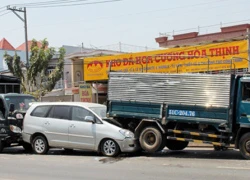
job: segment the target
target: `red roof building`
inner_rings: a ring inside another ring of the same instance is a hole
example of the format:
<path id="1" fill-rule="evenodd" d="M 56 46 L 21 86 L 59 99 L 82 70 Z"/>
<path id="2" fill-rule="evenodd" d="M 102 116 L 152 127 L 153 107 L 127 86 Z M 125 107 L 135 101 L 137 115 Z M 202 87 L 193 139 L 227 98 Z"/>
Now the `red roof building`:
<path id="1" fill-rule="evenodd" d="M 239 25 L 232 26 L 226 27 L 221 27 L 221 32 L 206 34 L 199 35 L 199 33 L 197 32 L 191 32 L 183 34 L 174 35 L 172 39 L 168 39 L 168 37 L 167 36 L 159 37 L 155 38 L 156 42 L 158 43 L 160 47 L 166 48 L 195 45 L 202 44 L 212 43 L 229 41 L 236 40 L 240 40 L 245 38 L 247 34 L 247 29 L 250 29 L 250 24 L 241 24 Z"/>
<path id="2" fill-rule="evenodd" d="M 5 50 L 13 50 L 14 52 L 15 48 L 4 38 L 0 41 L 0 49 Z"/>
<path id="3" fill-rule="evenodd" d="M 24 43 L 22 44 L 16 48 L 16 50 L 25 51 L 26 49 L 26 43 Z M 28 46 L 29 52 L 32 44 L 32 41 L 28 41 Z M 42 47 L 42 43 L 38 41 L 37 42 L 38 47 Z"/>

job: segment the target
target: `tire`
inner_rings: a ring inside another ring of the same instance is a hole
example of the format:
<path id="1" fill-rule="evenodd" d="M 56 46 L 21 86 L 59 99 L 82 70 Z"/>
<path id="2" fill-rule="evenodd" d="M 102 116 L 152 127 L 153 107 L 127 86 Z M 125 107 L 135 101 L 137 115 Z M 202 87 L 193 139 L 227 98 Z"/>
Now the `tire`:
<path id="1" fill-rule="evenodd" d="M 106 140 L 102 141 L 101 146 L 101 152 L 104 156 L 113 157 L 117 156 L 119 154 L 120 150 L 119 146 L 114 140 L 110 139 L 104 139 Z"/>
<path id="2" fill-rule="evenodd" d="M 157 128 L 153 127 L 148 127 L 144 129 L 143 130 L 140 135 L 139 139 L 140 143 L 142 149 L 148 152 L 155 152 L 163 149 L 165 147 L 162 147 L 162 143 L 164 143 L 163 137 L 161 133 Z"/>
<path id="3" fill-rule="evenodd" d="M 32 144 L 33 149 L 34 153 L 39 154 L 46 154 L 48 152 L 49 148 L 47 140 L 42 136 L 36 136 L 33 141 Z"/>
<path id="4" fill-rule="evenodd" d="M 162 151 L 166 146 L 166 135 L 162 135 L 163 140 L 160 147 L 157 151 Z"/>
<path id="5" fill-rule="evenodd" d="M 250 133 L 247 133 L 243 135 L 240 139 L 239 144 L 239 148 L 242 156 L 246 159 L 250 160 Z"/>
<path id="6" fill-rule="evenodd" d="M 166 146 L 169 150 L 182 150 L 186 148 L 188 146 L 189 142 L 183 141 L 168 140 L 167 139 Z"/>
<path id="7" fill-rule="evenodd" d="M 4 148 L 4 142 L 0 140 L 0 154 Z"/>
<path id="8" fill-rule="evenodd" d="M 32 145 L 28 143 L 24 142 L 23 143 L 22 145 L 26 153 L 27 152 L 32 152 Z"/>

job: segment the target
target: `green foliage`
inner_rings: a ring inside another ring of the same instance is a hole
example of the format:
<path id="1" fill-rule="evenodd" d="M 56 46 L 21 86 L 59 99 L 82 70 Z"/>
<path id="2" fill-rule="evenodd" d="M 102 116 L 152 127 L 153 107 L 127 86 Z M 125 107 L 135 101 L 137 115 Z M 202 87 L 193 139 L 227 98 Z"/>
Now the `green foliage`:
<path id="1" fill-rule="evenodd" d="M 15 52 L 15 55 L 13 56 L 8 55 L 7 52 L 5 52 L 4 57 L 6 63 L 10 72 L 15 76 L 20 78 L 21 80 L 22 90 L 25 90 L 24 79 L 25 81 L 24 75 L 22 69 L 24 66 L 24 65 L 20 59 L 20 58 Z"/>
<path id="2" fill-rule="evenodd" d="M 56 67 L 53 71 L 49 76 L 48 78 L 46 90 L 49 91 L 53 90 L 53 89 L 55 86 L 57 81 L 61 78 L 64 65 L 64 59 L 65 53 L 66 53 L 64 48 L 60 48 L 59 51 L 59 56 Z"/>
<path id="3" fill-rule="evenodd" d="M 8 68 L 13 75 L 21 78 L 24 83 L 22 84 L 27 84 L 31 87 L 36 86 L 35 90 L 32 90 L 32 88 L 27 88 L 26 93 L 31 94 L 36 94 L 36 96 L 44 95 L 49 92 L 52 91 L 57 82 L 62 76 L 64 64 L 65 49 L 60 47 L 58 54 L 56 54 L 55 48 L 48 47 L 49 43 L 45 38 L 40 44 L 37 40 L 32 40 L 31 48 L 30 52 L 29 67 L 27 67 L 27 77 L 24 76 L 22 69 L 24 66 L 20 60 L 20 58 L 16 53 L 13 57 L 5 53 L 5 60 L 7 64 Z M 56 63 L 55 68 L 49 75 L 48 71 L 49 63 L 55 55 L 59 55 Z"/>

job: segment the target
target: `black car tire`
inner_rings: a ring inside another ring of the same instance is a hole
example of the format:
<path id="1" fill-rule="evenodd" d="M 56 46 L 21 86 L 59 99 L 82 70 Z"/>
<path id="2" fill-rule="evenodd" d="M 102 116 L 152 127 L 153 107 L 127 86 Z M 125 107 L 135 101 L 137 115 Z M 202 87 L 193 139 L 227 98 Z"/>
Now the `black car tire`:
<path id="1" fill-rule="evenodd" d="M 23 143 L 22 145 L 26 153 L 27 152 L 32 152 L 33 148 L 32 150 L 32 145 L 28 143 L 24 142 Z"/>
<path id="2" fill-rule="evenodd" d="M 239 148 L 242 156 L 246 159 L 250 160 L 250 133 L 247 133 L 243 135 L 240 139 L 239 144 Z"/>
<path id="3" fill-rule="evenodd" d="M 147 127 L 143 129 L 140 135 L 139 141 L 140 141 L 141 148 L 147 152 L 155 152 L 163 149 L 163 141 L 165 141 L 161 133 L 157 128 L 153 127 Z"/>
<path id="4" fill-rule="evenodd" d="M 0 153 L 1 153 L 4 147 L 4 142 L 0 140 Z"/>

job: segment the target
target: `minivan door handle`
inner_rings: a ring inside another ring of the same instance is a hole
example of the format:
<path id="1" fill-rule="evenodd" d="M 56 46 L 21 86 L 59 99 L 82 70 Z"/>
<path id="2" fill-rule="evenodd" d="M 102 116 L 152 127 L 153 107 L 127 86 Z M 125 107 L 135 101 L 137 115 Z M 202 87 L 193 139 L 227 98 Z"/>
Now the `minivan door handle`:
<path id="1" fill-rule="evenodd" d="M 45 124 L 46 125 L 50 125 L 50 122 L 47 121 Z"/>
<path id="2" fill-rule="evenodd" d="M 242 113 L 241 116 L 242 117 L 247 117 L 247 114 L 246 113 Z"/>
<path id="3" fill-rule="evenodd" d="M 75 126 L 76 125 L 72 124 L 68 127 L 73 128 L 75 128 Z"/>

